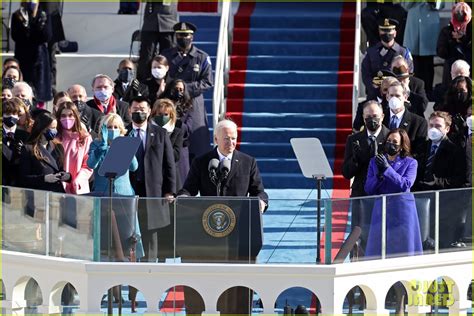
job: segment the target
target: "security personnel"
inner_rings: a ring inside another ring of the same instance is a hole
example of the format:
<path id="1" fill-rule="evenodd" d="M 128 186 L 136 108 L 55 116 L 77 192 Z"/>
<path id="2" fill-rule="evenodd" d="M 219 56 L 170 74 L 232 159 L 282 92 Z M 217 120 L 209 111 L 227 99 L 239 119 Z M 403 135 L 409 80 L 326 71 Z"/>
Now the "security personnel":
<path id="1" fill-rule="evenodd" d="M 189 139 L 190 143 L 189 148 L 191 162 L 193 158 L 204 154 L 210 150 L 210 139 L 207 116 L 204 101 L 203 93 L 213 87 L 212 66 L 210 58 L 207 53 L 197 48 L 193 43 L 193 38 L 194 34 L 197 30 L 196 26 L 191 23 L 181 22 L 174 25 L 177 47 L 171 48 L 161 53 L 167 58 L 169 65 L 168 75 L 171 80 L 182 79 L 186 84 L 186 89 L 193 100 L 193 108 L 194 114 L 193 129 Z"/>
<path id="2" fill-rule="evenodd" d="M 373 77 L 381 70 L 390 70 L 392 60 L 395 56 L 400 55 L 404 57 L 408 61 L 410 73 L 413 73 L 413 60 L 409 49 L 402 46 L 395 41 L 395 38 L 397 34 L 396 28 L 398 24 L 398 21 L 391 19 L 383 19 L 379 25 L 379 33 L 381 41 L 375 45 L 368 48 L 362 63 L 362 78 L 365 86 L 368 99 L 374 99 L 378 91 L 378 87 L 375 87 L 372 83 Z"/>

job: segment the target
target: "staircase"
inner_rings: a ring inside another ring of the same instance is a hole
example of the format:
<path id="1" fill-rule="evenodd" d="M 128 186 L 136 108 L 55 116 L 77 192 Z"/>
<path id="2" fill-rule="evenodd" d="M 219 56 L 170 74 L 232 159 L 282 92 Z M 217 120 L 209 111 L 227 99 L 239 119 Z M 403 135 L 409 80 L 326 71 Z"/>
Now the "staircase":
<path id="1" fill-rule="evenodd" d="M 325 183 L 326 188 L 348 189 L 348 183 L 340 176 L 345 141 L 351 127 L 354 38 L 354 19 L 347 18 L 355 13 L 355 5 L 339 3 L 258 3 L 242 3 L 235 17 L 227 113 L 239 126 L 240 149 L 257 158 L 266 188 L 314 188 L 314 182 L 303 177 L 290 144 L 290 139 L 296 137 L 315 137 L 320 139 L 336 176 Z"/>

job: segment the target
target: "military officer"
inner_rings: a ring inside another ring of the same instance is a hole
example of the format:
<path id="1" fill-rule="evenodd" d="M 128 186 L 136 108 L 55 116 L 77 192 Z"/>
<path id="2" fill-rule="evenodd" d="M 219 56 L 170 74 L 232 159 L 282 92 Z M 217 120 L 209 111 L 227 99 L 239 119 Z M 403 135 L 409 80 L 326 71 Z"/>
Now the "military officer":
<path id="1" fill-rule="evenodd" d="M 193 43 L 194 34 L 197 30 L 196 26 L 191 23 L 181 22 L 174 25 L 174 28 L 177 46 L 161 52 L 169 61 L 169 70 L 168 75 L 171 80 L 180 79 L 186 83 L 186 88 L 193 100 L 193 107 L 194 115 L 192 132 L 189 139 L 190 143 L 189 148 L 191 162 L 193 158 L 202 155 L 210 150 L 210 139 L 206 109 L 204 105 L 204 100 L 203 93 L 213 87 L 212 67 L 211 60 L 207 53 L 197 48 Z"/>
<path id="2" fill-rule="evenodd" d="M 372 84 L 372 80 L 375 74 L 381 70 L 390 70 L 392 60 L 395 56 L 400 55 L 404 57 L 408 62 L 410 74 L 413 72 L 413 60 L 409 49 L 402 46 L 395 41 L 395 38 L 397 34 L 396 28 L 398 24 L 397 20 L 385 18 L 379 25 L 379 34 L 381 41 L 375 45 L 368 48 L 362 63 L 362 78 L 365 86 L 368 99 L 374 99 L 378 91 L 378 87 L 376 87 Z"/>

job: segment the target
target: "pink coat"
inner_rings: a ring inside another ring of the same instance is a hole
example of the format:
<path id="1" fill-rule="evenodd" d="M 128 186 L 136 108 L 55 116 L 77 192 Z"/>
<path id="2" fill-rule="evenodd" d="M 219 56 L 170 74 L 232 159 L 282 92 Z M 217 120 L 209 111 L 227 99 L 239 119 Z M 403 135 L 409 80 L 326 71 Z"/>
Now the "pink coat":
<path id="1" fill-rule="evenodd" d="M 63 183 L 66 193 L 75 194 L 83 194 L 90 193 L 89 180 L 93 173 L 93 170 L 87 166 L 87 164 L 89 149 L 92 139 L 90 135 L 86 137 L 83 144 L 79 144 L 79 134 L 76 132 L 63 131 L 61 141 L 64 148 L 64 171 L 71 173 L 72 181 L 68 183 L 64 182 Z"/>

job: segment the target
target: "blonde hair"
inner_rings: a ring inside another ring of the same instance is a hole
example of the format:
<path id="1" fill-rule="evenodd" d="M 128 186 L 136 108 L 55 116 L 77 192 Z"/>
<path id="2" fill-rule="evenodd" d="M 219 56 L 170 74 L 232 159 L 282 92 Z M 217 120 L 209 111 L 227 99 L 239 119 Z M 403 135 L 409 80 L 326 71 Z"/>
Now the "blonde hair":
<path id="1" fill-rule="evenodd" d="M 173 102 L 169 99 L 163 98 L 165 99 L 160 99 L 156 100 L 151 111 L 150 118 L 157 116 L 159 113 L 160 109 L 169 109 L 170 111 L 170 121 L 174 124 L 176 123 L 177 119 L 177 115 L 176 108 Z"/>
<path id="2" fill-rule="evenodd" d="M 99 123 L 99 128 L 98 139 L 102 141 L 102 136 L 100 132 L 100 130 L 105 123 L 106 127 L 109 123 L 117 123 L 119 126 L 120 133 L 122 136 L 126 134 L 126 130 L 122 119 L 118 114 L 114 113 L 110 113 L 102 117 Z"/>

